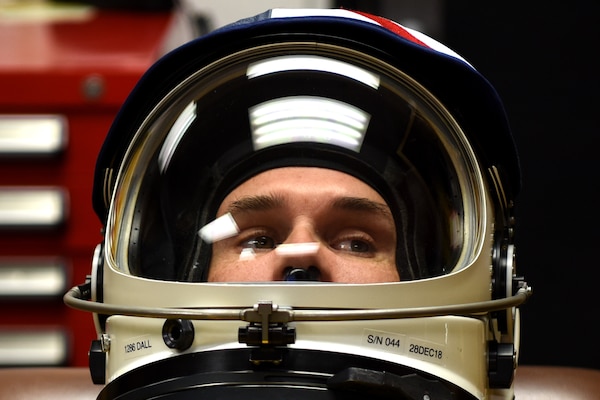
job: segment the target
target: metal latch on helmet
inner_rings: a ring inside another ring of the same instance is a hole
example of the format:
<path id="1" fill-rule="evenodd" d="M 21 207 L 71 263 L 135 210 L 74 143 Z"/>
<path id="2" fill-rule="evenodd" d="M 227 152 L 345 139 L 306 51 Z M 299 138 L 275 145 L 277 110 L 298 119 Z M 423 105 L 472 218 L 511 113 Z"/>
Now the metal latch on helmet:
<path id="1" fill-rule="evenodd" d="M 276 362 L 280 361 L 280 355 L 272 351 L 276 347 L 280 347 L 295 343 L 296 335 L 296 329 L 287 325 L 291 320 L 291 316 L 289 310 L 281 309 L 276 305 L 269 301 L 261 301 L 249 310 L 245 310 L 242 318 L 250 323 L 247 326 L 238 328 L 238 341 L 249 346 L 258 346 L 261 351 L 253 354 L 253 362 Z"/>
<path id="2" fill-rule="evenodd" d="M 245 310 L 243 316 L 244 320 L 250 322 L 246 327 L 240 327 L 238 333 L 238 338 L 239 342 L 252 346 L 283 346 L 295 343 L 295 328 L 286 325 L 291 319 L 289 310 L 281 309 L 275 304 L 269 301 L 261 301 L 249 310 Z"/>

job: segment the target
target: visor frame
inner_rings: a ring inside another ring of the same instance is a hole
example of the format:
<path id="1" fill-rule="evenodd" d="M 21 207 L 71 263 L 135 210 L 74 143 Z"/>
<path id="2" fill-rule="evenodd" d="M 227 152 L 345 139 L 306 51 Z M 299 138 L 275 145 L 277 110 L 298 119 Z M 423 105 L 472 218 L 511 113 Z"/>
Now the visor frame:
<path id="1" fill-rule="evenodd" d="M 406 84 L 406 97 L 418 96 L 423 105 L 419 110 L 436 114 L 429 117 L 438 122 L 439 126 L 447 126 L 458 134 L 453 137 L 461 143 L 443 143 L 447 150 L 460 147 L 465 151 L 455 151 L 453 165 L 472 165 L 468 171 L 461 169 L 456 181 L 460 182 L 462 196 L 466 196 L 465 188 L 469 188 L 469 198 L 462 198 L 462 205 L 480 204 L 476 206 L 469 206 L 467 211 L 460 208 L 464 216 L 472 216 L 471 223 L 477 229 L 468 229 L 469 239 L 474 236 L 476 241 L 463 249 L 457 263 L 463 267 L 469 265 L 469 254 L 474 254 L 473 250 L 480 247 L 482 223 L 473 216 L 483 215 L 482 206 L 483 177 L 478 169 L 478 161 L 457 122 L 427 90 L 407 75 L 393 67 L 361 53 L 334 45 L 319 45 L 319 51 L 311 50 L 315 43 L 295 42 L 287 42 L 279 44 L 271 44 L 235 53 L 206 66 L 183 81 L 159 103 L 147 117 L 136 134 L 124 159 L 124 164 L 117 176 L 117 187 L 122 187 L 134 195 L 113 199 L 112 204 L 134 205 L 141 189 L 142 179 L 149 169 L 144 166 L 151 162 L 149 157 L 159 152 L 147 149 L 158 149 L 163 143 L 163 137 L 168 135 L 166 126 L 171 126 L 180 114 L 165 114 L 164 109 L 169 109 L 171 102 L 179 104 L 178 109 L 185 109 L 187 104 L 198 96 L 195 81 L 211 81 L 212 73 L 221 74 L 223 69 L 245 65 L 246 60 L 262 59 L 262 55 L 272 57 L 285 52 L 302 53 L 303 49 L 310 54 L 330 54 L 338 52 L 339 59 L 366 58 L 362 62 L 387 76 L 392 72 L 399 74 L 391 81 Z M 358 155 L 351 151 L 337 147 L 311 143 L 307 146 L 300 143 L 292 145 L 288 144 L 252 152 L 247 149 L 236 155 L 241 161 L 229 161 L 233 166 L 223 166 L 221 171 L 215 174 L 220 176 L 217 189 L 211 192 L 208 202 L 212 204 L 208 209 L 204 208 L 201 226 L 213 219 L 221 200 L 236 186 L 253 176 L 268 169 L 287 166 L 319 166 L 348 173 L 364 181 L 381 194 L 389 202 L 397 222 L 400 218 L 396 209 L 404 209 L 402 201 L 381 175 L 393 176 L 400 171 L 386 171 L 391 162 L 382 162 L 381 154 L 367 151 Z M 108 247 L 112 250 L 115 243 L 138 242 L 137 238 L 128 235 L 138 232 L 134 223 L 117 229 L 107 229 L 113 234 Z M 138 214 L 137 207 L 130 207 L 128 211 L 120 212 L 108 221 L 131 221 Z M 199 264 L 207 264 L 210 256 L 210 246 L 199 246 L 192 260 L 202 260 Z M 420 267 L 418 272 L 406 273 L 402 274 L 410 279 L 434 276 Z M 294 145 L 305 154 L 305 158 L 295 158 L 289 155 L 295 152 Z M 126 250 L 121 256 L 115 255 L 120 264 L 126 265 L 124 254 L 131 254 L 131 250 Z M 216 91 L 219 85 L 206 87 L 202 86 L 202 93 Z M 455 270 L 456 264 L 442 266 L 447 271 Z M 155 168 L 154 174 L 164 173 L 167 167 L 161 164 L 159 173 Z M 139 163 L 142 167 L 128 168 L 130 162 Z M 409 256 L 413 263 L 412 272 L 418 262 Z M 176 280 L 189 280 L 177 274 Z M 271 159 L 272 152 L 282 153 Z M 408 256 L 398 253 L 398 259 Z M 153 132 L 166 132 L 161 136 Z M 446 138 L 441 133 L 436 138 Z M 464 157 L 470 161 L 461 161 Z M 350 167 L 349 160 L 355 167 Z M 232 168 L 238 173 L 231 173 Z"/>

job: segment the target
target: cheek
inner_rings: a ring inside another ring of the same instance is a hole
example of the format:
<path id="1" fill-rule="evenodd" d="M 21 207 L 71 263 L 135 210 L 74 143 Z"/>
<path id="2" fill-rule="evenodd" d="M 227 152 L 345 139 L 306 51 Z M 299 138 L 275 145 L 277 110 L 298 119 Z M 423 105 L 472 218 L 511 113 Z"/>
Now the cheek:
<path id="1" fill-rule="evenodd" d="M 262 257 L 251 260 L 240 260 L 240 255 L 231 253 L 227 254 L 217 252 L 213 254 L 210 266 L 208 277 L 208 282 L 249 282 L 270 281 L 274 281 L 274 269 L 267 260 L 268 257 Z"/>
<path id="2" fill-rule="evenodd" d="M 364 263 L 364 262 L 359 265 L 352 263 L 346 264 L 338 263 L 336 268 L 331 271 L 331 278 L 332 282 L 357 284 L 380 283 L 396 282 L 401 281 L 395 265 L 387 262 L 381 263 Z"/>
<path id="3" fill-rule="evenodd" d="M 211 282 L 224 282 L 229 281 L 228 277 L 236 279 L 237 272 L 239 269 L 236 265 L 239 260 L 239 253 L 237 256 L 230 250 L 228 246 L 223 245 L 223 243 L 215 243 L 213 245 L 211 261 L 209 266 L 208 281 Z"/>

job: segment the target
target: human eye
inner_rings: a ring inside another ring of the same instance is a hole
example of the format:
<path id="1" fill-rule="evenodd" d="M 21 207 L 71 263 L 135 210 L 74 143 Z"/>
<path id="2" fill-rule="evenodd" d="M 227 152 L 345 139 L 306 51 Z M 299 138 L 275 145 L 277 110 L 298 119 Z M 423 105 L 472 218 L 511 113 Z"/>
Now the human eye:
<path id="1" fill-rule="evenodd" d="M 364 256 L 368 256 L 372 255 L 375 251 L 375 247 L 371 240 L 367 238 L 363 237 L 346 237 L 333 242 L 332 247 L 337 250 L 344 252 L 352 253 L 354 255 Z"/>
<path id="2" fill-rule="evenodd" d="M 264 250 L 273 250 L 276 246 L 276 241 L 272 237 L 265 235 L 259 235 L 255 236 L 251 236 L 244 238 L 241 242 L 241 247 L 245 249 Z"/>

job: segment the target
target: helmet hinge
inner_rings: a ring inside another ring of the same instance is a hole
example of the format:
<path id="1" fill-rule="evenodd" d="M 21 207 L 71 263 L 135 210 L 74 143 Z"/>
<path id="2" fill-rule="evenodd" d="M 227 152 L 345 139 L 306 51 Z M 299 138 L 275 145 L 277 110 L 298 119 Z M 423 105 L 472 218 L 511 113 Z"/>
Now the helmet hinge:
<path id="1" fill-rule="evenodd" d="M 499 343 L 492 341 L 488 343 L 488 360 L 489 364 L 488 373 L 489 384 L 490 388 L 509 388 L 512 384 L 516 367 L 516 351 L 513 343 Z"/>

